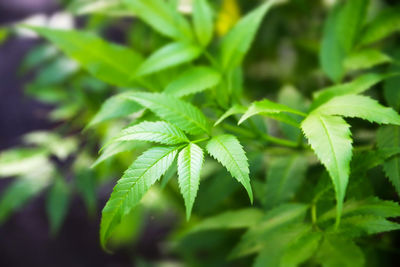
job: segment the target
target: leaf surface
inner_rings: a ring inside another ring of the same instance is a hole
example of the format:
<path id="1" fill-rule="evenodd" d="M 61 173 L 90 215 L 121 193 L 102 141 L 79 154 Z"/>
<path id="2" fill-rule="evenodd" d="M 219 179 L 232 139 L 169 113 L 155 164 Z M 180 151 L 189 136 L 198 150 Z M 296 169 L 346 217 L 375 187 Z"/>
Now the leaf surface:
<path id="1" fill-rule="evenodd" d="M 193 18 L 194 28 L 197 38 L 203 47 L 208 45 L 212 39 L 214 26 L 213 23 L 213 18 L 214 14 L 207 0 L 194 0 L 193 9 Z"/>

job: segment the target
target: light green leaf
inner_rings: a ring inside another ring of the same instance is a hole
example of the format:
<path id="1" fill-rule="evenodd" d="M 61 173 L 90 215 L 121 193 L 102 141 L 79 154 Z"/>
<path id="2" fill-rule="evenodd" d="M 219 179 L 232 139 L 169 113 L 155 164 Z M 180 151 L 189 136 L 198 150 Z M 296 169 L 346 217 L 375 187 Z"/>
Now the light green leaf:
<path id="1" fill-rule="evenodd" d="M 221 45 L 221 60 L 222 68 L 226 70 L 235 68 L 241 63 L 244 57 L 248 51 L 252 43 L 261 22 L 264 16 L 271 7 L 275 4 L 276 0 L 269 0 L 256 9 L 251 12 L 238 21 L 237 23 L 228 33 L 223 39 Z"/>
<path id="2" fill-rule="evenodd" d="M 142 109 L 142 107 L 134 102 L 131 101 L 125 98 L 130 93 L 123 93 L 116 95 L 109 98 L 102 104 L 101 108 L 92 119 L 89 123 L 87 127 L 93 127 L 93 126 L 106 121 L 130 115 Z"/>
<path id="3" fill-rule="evenodd" d="M 17 176 L 21 175 L 30 174 L 34 171 L 37 170 L 37 166 L 43 166 L 48 164 L 48 152 L 43 149 L 34 149 L 22 148 L 20 149 L 15 149 L 3 151 L 0 154 L 0 177 L 4 177 Z"/>
<path id="4" fill-rule="evenodd" d="M 132 140 L 153 142 L 168 145 L 175 145 L 189 142 L 185 134 L 180 129 L 173 125 L 169 123 L 161 121 L 155 122 L 148 122 L 146 121 L 127 128 L 123 130 L 117 138 L 113 140 L 114 142 L 125 141 L 132 141 Z"/>
<path id="5" fill-rule="evenodd" d="M 248 108 L 241 105 L 234 105 L 225 112 L 217 121 L 214 125 L 215 127 L 227 118 L 233 115 L 238 114 L 242 114 L 246 112 Z"/>
<path id="6" fill-rule="evenodd" d="M 100 241 L 104 249 L 106 247 L 106 243 L 115 228 L 125 216 L 129 214 L 134 207 L 139 204 L 139 202 L 152 185 L 165 173 L 173 162 L 179 148 L 177 147 L 153 147 L 141 155 L 126 171 L 123 176 L 118 182 L 113 191 L 110 198 L 106 204 L 102 212 L 102 216 L 100 228 Z"/>
<path id="7" fill-rule="evenodd" d="M 194 0 L 193 7 L 193 18 L 194 28 L 197 38 L 202 46 L 206 47 L 210 42 L 212 40 L 214 27 L 213 22 L 213 15 L 214 17 L 213 11 L 210 6 L 207 0 Z"/>
<path id="8" fill-rule="evenodd" d="M 195 144 L 191 143 L 186 147 L 179 153 L 178 160 L 178 177 L 179 185 L 180 189 L 185 201 L 186 211 L 187 220 L 189 220 L 194 202 L 199 188 L 200 180 L 200 174 L 204 158 L 203 151 L 200 147 Z"/>
<path id="9" fill-rule="evenodd" d="M 161 34 L 174 39 L 179 40 L 191 40 L 193 36 L 190 26 L 188 22 L 182 15 L 178 13 L 176 9 L 166 3 L 166 1 L 154 0 L 124 0 L 124 2 L 131 11 L 141 19 Z"/>
<path id="10" fill-rule="evenodd" d="M 46 210 L 47 214 L 50 224 L 50 230 L 53 235 L 57 233 L 62 225 L 63 221 L 64 221 L 68 211 L 69 201 L 70 189 L 65 181 L 60 177 L 56 177 L 54 184 L 50 190 L 47 197 L 46 206 Z"/>
<path id="11" fill-rule="evenodd" d="M 276 206 L 285 202 L 292 198 L 301 184 L 304 178 L 307 167 L 307 159 L 302 155 L 293 155 L 295 156 L 282 157 L 270 162 L 268 169 L 266 188 L 265 195 L 265 203 L 266 207 L 270 208 Z"/>
<path id="12" fill-rule="evenodd" d="M 185 63 L 189 62 L 199 57 L 201 53 L 201 49 L 198 47 L 188 43 L 177 42 L 168 44 L 156 51 L 148 58 L 143 63 L 140 67 L 138 71 L 137 76 L 142 76 L 146 75 L 179 65 Z"/>
<path id="13" fill-rule="evenodd" d="M 338 233 L 339 235 L 343 235 L 351 237 L 357 237 L 365 235 L 371 235 L 379 233 L 387 232 L 400 229 L 400 224 L 393 222 L 381 217 L 370 215 L 358 215 L 360 216 L 355 216 L 344 218 L 341 225 L 340 229 Z"/>
<path id="14" fill-rule="evenodd" d="M 0 198 L 0 225 L 4 223 L 8 219 L 11 214 L 19 209 L 35 196 L 41 192 L 48 184 L 48 179 L 42 177 L 37 179 L 35 178 L 23 178 L 16 180 L 3 191 Z"/>
<path id="15" fill-rule="evenodd" d="M 374 49 L 365 49 L 367 50 L 363 50 L 352 53 L 345 59 L 344 64 L 345 68 L 348 70 L 356 70 L 367 69 L 375 66 L 378 65 L 386 63 L 390 63 L 392 61 L 391 57 L 378 50 Z"/>
<path id="16" fill-rule="evenodd" d="M 282 104 L 277 103 L 267 100 L 269 99 L 264 99 L 264 100 L 253 102 L 246 112 L 241 118 L 238 123 L 239 125 L 249 118 L 255 115 L 261 114 L 271 118 L 283 121 L 294 126 L 298 126 L 298 122 L 294 119 L 290 117 L 285 114 L 281 114 L 282 112 L 295 114 L 300 115 L 304 117 L 307 115 L 300 111 L 291 108 Z"/>
<path id="17" fill-rule="evenodd" d="M 326 115 L 337 115 L 347 117 L 355 117 L 382 124 L 391 124 L 400 125 L 400 116 L 393 109 L 382 106 L 377 101 L 370 98 L 366 96 L 356 95 L 345 95 L 343 96 L 339 96 L 332 99 L 318 108 L 315 112 Z"/>
<path id="18" fill-rule="evenodd" d="M 186 71 L 175 80 L 168 85 L 165 90 L 165 93 L 180 97 L 188 95 L 197 93 L 213 87 L 219 84 L 221 80 L 221 75 L 215 70 L 211 68 L 202 66 L 192 67 Z"/>
<path id="19" fill-rule="evenodd" d="M 110 144 L 105 146 L 97 160 L 92 164 L 91 168 L 94 168 L 101 163 L 110 158 L 120 153 L 133 150 L 141 146 L 141 145 L 134 141 L 127 141 L 125 142 L 112 143 Z"/>
<path id="20" fill-rule="evenodd" d="M 377 145 L 380 150 L 394 148 L 400 148 L 400 127 L 396 126 L 382 126 L 377 133 Z M 386 160 L 383 166 L 384 171 L 389 180 L 395 188 L 399 196 L 400 194 L 400 156 L 396 155 Z"/>
<path id="21" fill-rule="evenodd" d="M 376 18 L 366 25 L 366 29 L 363 33 L 359 42 L 362 45 L 367 45 L 375 42 L 387 37 L 396 31 L 400 30 L 400 18 L 399 16 L 400 8 L 396 8 L 390 7 L 384 11 L 379 14 Z"/>
<path id="22" fill-rule="evenodd" d="M 339 223 L 341 212 L 349 177 L 350 167 L 350 162 L 352 155 L 352 142 L 350 130 L 350 126 L 340 117 L 320 115 L 316 114 L 310 114 L 301 124 L 302 129 L 310 144 L 319 159 L 328 171 L 332 180 L 336 194 L 337 206 L 337 224 Z"/>
<path id="23" fill-rule="evenodd" d="M 262 218 L 264 214 L 261 210 L 253 208 L 247 208 L 245 209 L 241 209 L 233 211 L 228 211 L 220 214 L 213 217 L 206 218 L 196 225 L 189 231 L 190 233 L 194 232 L 211 230 L 220 229 L 238 229 L 251 227 L 257 224 Z"/>
<path id="24" fill-rule="evenodd" d="M 213 137 L 208 143 L 206 148 L 209 154 L 222 164 L 231 174 L 234 178 L 238 180 L 246 189 L 250 199 L 253 203 L 253 195 L 250 182 L 249 174 L 248 161 L 244 151 L 241 145 L 235 136 L 230 135 L 226 134 Z"/>
<path id="25" fill-rule="evenodd" d="M 336 267 L 340 266 L 345 267 L 363 267 L 365 263 L 364 255 L 362 251 L 353 241 L 334 236 L 327 235 L 324 239 L 318 252 L 316 256 L 316 260 L 324 267 Z"/>
<path id="26" fill-rule="evenodd" d="M 70 57 L 77 61 L 90 73 L 97 78 L 114 85 L 121 86 L 131 86 L 134 84 L 131 78 L 136 71 L 143 60 L 139 54 L 128 48 L 114 44 L 108 43 L 96 36 L 89 33 L 70 30 L 59 30 L 36 27 L 29 27 L 36 32 L 46 38 L 54 44 Z"/>
<path id="27" fill-rule="evenodd" d="M 67 10 L 76 15 L 100 14 L 110 16 L 121 16 L 125 17 L 132 16 L 132 12 L 126 10 L 126 7 L 122 4 L 122 0 L 76 0 L 78 1 L 73 1 L 68 5 Z"/>
<path id="28" fill-rule="evenodd" d="M 154 112 L 159 117 L 175 125 L 188 133 L 193 134 L 209 133 L 209 126 L 206 118 L 199 109 L 184 101 L 165 94 L 153 93 L 134 93 L 127 97 L 135 101 Z"/>

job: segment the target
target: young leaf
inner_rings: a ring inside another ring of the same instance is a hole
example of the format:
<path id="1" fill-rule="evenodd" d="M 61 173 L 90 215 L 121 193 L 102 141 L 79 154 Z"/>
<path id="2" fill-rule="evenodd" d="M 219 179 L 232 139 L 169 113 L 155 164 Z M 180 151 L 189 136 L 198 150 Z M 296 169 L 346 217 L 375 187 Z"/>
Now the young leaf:
<path id="1" fill-rule="evenodd" d="M 337 234 L 345 235 L 351 237 L 358 237 L 364 235 L 371 235 L 400 229 L 400 224 L 393 222 L 381 217 L 370 215 L 358 215 L 360 216 L 355 216 L 344 218 L 341 225 L 340 230 Z"/>
<path id="2" fill-rule="evenodd" d="M 384 11 L 379 14 L 376 18 L 366 25 L 366 28 L 361 37 L 361 40 L 358 42 L 362 45 L 367 45 L 385 38 L 390 35 L 396 31 L 400 30 L 400 18 L 399 16 L 400 8 L 396 7 L 392 8 L 392 7 Z"/>
<path id="3" fill-rule="evenodd" d="M 128 128 L 124 129 L 121 133 L 114 141 L 118 142 L 121 141 L 133 141 L 131 140 L 143 141 L 154 142 L 167 145 L 175 145 L 189 142 L 185 134 L 180 129 L 173 125 L 169 123 L 160 121 L 158 122 L 148 122 L 146 121 Z"/>
<path id="4" fill-rule="evenodd" d="M 221 80 L 221 76 L 218 72 L 211 68 L 202 66 L 197 67 L 193 67 L 186 71 L 175 80 L 169 84 L 165 90 L 165 93 L 180 97 L 188 95 L 197 93 L 213 87 L 219 84 Z"/>
<path id="5" fill-rule="evenodd" d="M 198 39 L 201 45 L 205 47 L 209 44 L 212 39 L 214 26 L 213 23 L 213 12 L 207 0 L 194 0 L 193 9 L 193 17 L 194 29 Z"/>
<path id="6" fill-rule="evenodd" d="M 187 20 L 172 7 L 162 0 L 123 0 L 127 7 L 135 13 L 139 17 L 159 33 L 177 40 L 190 40 L 193 38 L 191 29 Z"/>
<path id="7" fill-rule="evenodd" d="M 339 266 L 346 267 L 363 267 L 365 263 L 364 255 L 362 251 L 353 241 L 334 236 L 326 235 L 316 256 L 316 260 L 324 267 L 335 267 Z"/>
<path id="8" fill-rule="evenodd" d="M 332 99 L 318 108 L 315 112 L 326 115 L 337 115 L 347 117 L 355 117 L 382 124 L 391 124 L 400 125 L 400 115 L 396 113 L 393 109 L 382 106 L 377 101 L 365 96 L 357 95 L 345 95 L 343 96 L 339 96 Z"/>
<path id="9" fill-rule="evenodd" d="M 127 93 L 122 93 L 117 95 L 113 96 L 108 99 L 102 104 L 101 108 L 91 121 L 89 123 L 87 127 L 92 127 L 98 124 L 109 120 L 127 116 L 139 111 L 142 107 L 136 103 L 133 102 L 127 99 L 126 98 Z"/>
<path id="10" fill-rule="evenodd" d="M 166 45 L 153 53 L 151 56 L 144 61 L 137 72 L 136 76 L 138 77 L 151 74 L 159 71 L 192 61 L 201 55 L 201 48 L 185 42 L 175 42 Z"/>
<path id="11" fill-rule="evenodd" d="M 362 50 L 351 54 L 345 59 L 344 64 L 345 68 L 348 70 L 356 70 L 367 69 L 375 66 L 378 65 L 386 63 L 390 63 L 392 61 L 391 57 L 385 54 L 378 50 L 374 49 L 365 49 L 367 50 Z"/>
<path id="12" fill-rule="evenodd" d="M 70 57 L 78 62 L 90 73 L 97 78 L 114 85 L 121 86 L 131 86 L 134 84 L 131 78 L 144 59 L 139 54 L 128 48 L 114 44 L 108 43 L 96 36 L 89 33 L 70 30 L 59 30 L 37 27 L 29 27 L 33 30 L 50 41 Z"/>
<path id="13" fill-rule="evenodd" d="M 380 150 L 391 148 L 400 148 L 400 127 L 396 126 L 382 126 L 377 133 L 377 145 Z M 400 156 L 397 155 L 385 161 L 383 168 L 386 175 L 395 188 L 399 196 L 400 194 Z"/>
<path id="14" fill-rule="evenodd" d="M 266 207 L 270 208 L 276 206 L 285 202 L 294 196 L 295 192 L 301 184 L 304 178 L 307 167 L 307 161 L 305 157 L 301 155 L 295 155 L 297 156 L 283 157 L 271 162 L 268 169 L 266 188 L 265 195 L 265 203 Z"/>
<path id="15" fill-rule="evenodd" d="M 340 117 L 320 115 L 316 114 L 310 114 L 301 124 L 302 129 L 310 144 L 319 159 L 327 169 L 333 182 L 336 194 L 337 206 L 337 223 L 339 223 L 344 198 L 346 189 L 348 183 L 350 167 L 350 162 L 352 155 L 352 142 L 350 130 L 350 126 Z"/>
<path id="16" fill-rule="evenodd" d="M 217 216 L 207 218 L 197 224 L 189 231 L 190 233 L 199 231 L 203 231 L 219 229 L 233 229 L 248 228 L 256 225 L 262 218 L 264 214 L 261 210 L 253 208 L 247 208 L 245 209 L 241 209 L 233 211 L 229 211 L 216 215 Z"/>
<path id="17" fill-rule="evenodd" d="M 135 101 L 154 112 L 159 117 L 175 125 L 188 133 L 193 134 L 209 133 L 209 126 L 206 117 L 197 108 L 186 102 L 169 95 L 156 93 L 132 93 L 128 98 Z"/>
<path id="18" fill-rule="evenodd" d="M 251 105 L 244 115 L 240 119 L 238 124 L 242 123 L 249 118 L 253 116 L 258 114 L 262 114 L 275 119 L 283 121 L 295 126 L 299 126 L 298 125 L 297 121 L 290 117 L 285 114 L 280 114 L 283 112 L 295 114 L 300 115 L 304 117 L 307 115 L 300 111 L 291 108 L 281 104 L 270 101 L 267 99 L 263 99 L 265 100 L 255 102 Z"/>
<path id="19" fill-rule="evenodd" d="M 203 151 L 200 147 L 195 144 L 191 143 L 183 149 L 179 154 L 178 159 L 178 177 L 179 185 L 180 189 L 185 201 L 186 211 L 187 220 L 189 220 L 194 202 L 196 197 L 200 182 L 200 174 L 204 158 Z"/>
<path id="20" fill-rule="evenodd" d="M 251 187 L 250 183 L 248 163 L 247 158 L 243 149 L 241 145 L 238 140 L 234 136 L 226 134 L 213 137 L 208 143 L 206 148 L 209 154 L 222 164 L 231 174 L 235 178 L 245 187 L 250 199 L 253 203 L 253 196 Z"/>
<path id="21" fill-rule="evenodd" d="M 238 66 L 241 62 L 248 51 L 255 36 L 261 22 L 264 16 L 267 12 L 277 1 L 275 0 L 269 0 L 253 11 L 248 14 L 237 22 L 237 23 L 228 33 L 223 39 L 221 45 L 221 63 L 223 70 L 232 69 Z"/>
<path id="22" fill-rule="evenodd" d="M 113 191 L 110 198 L 106 204 L 102 212 L 102 216 L 100 228 L 100 241 L 104 249 L 106 247 L 106 243 L 115 228 L 125 216 L 129 214 L 134 207 L 138 204 L 143 196 L 149 189 L 168 169 L 173 162 L 177 153 L 178 147 L 153 147 L 141 155 L 125 172 L 123 176 L 118 182 Z"/>
<path id="23" fill-rule="evenodd" d="M 247 110 L 247 108 L 241 105 L 234 105 L 225 112 L 217 121 L 214 125 L 215 127 L 227 118 L 233 115 L 238 114 L 242 114 L 246 112 Z"/>
<path id="24" fill-rule="evenodd" d="M 53 235 L 57 233 L 62 225 L 63 221 L 64 221 L 68 211 L 70 190 L 66 182 L 60 177 L 56 177 L 54 184 L 50 190 L 48 196 L 46 204 L 46 209 L 47 215 L 49 219 L 50 225 L 50 230 Z"/>

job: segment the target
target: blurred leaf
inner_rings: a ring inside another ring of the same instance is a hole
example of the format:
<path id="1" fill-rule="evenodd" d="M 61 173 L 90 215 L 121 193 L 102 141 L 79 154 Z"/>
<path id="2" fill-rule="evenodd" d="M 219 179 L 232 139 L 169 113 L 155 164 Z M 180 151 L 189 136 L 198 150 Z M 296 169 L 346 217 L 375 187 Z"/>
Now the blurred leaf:
<path id="1" fill-rule="evenodd" d="M 237 1 L 238 0 L 223 0 L 221 8 L 218 14 L 218 17 L 216 23 L 216 30 L 219 35 L 219 36 L 223 36 L 231 30 L 231 29 L 237 22 L 240 18 L 241 14 L 239 5 Z"/>
<path id="2" fill-rule="evenodd" d="M 347 70 L 354 70 L 367 69 L 373 67 L 377 65 L 388 63 L 392 61 L 392 58 L 378 50 L 372 49 L 367 49 L 369 50 L 364 50 L 358 51 L 349 55 L 344 61 L 344 65 Z"/>
<path id="3" fill-rule="evenodd" d="M 131 16 L 135 15 L 126 10 L 125 6 L 122 4 L 123 0 L 76 0 L 71 3 L 67 8 L 70 12 L 77 15 L 98 14 L 102 14 L 112 16 Z"/>
<path id="4" fill-rule="evenodd" d="M 213 11 L 209 5 L 208 0 L 194 0 L 193 9 L 193 18 L 194 28 L 197 38 L 202 46 L 207 46 L 210 42 L 213 36 L 214 25 L 213 24 Z"/>
<path id="5" fill-rule="evenodd" d="M 353 237 L 357 237 L 365 235 L 371 235 L 400 229 L 400 224 L 393 222 L 381 217 L 370 215 L 359 215 L 357 216 L 348 217 L 343 219 L 340 229 L 337 234 L 344 236 Z"/>
<path id="6" fill-rule="evenodd" d="M 54 236 L 58 232 L 62 225 L 64 221 L 68 211 L 70 194 L 70 189 L 66 182 L 60 177 L 56 177 L 53 186 L 51 187 L 47 197 L 46 206 L 46 210 L 47 214 L 50 224 L 50 231 Z"/>
<path id="7" fill-rule="evenodd" d="M 57 55 L 58 52 L 55 46 L 47 44 L 42 44 L 44 45 L 39 45 L 32 48 L 25 57 L 22 63 L 22 67 L 21 67 L 23 71 L 28 71 L 40 66 L 42 64 L 46 62 Z"/>

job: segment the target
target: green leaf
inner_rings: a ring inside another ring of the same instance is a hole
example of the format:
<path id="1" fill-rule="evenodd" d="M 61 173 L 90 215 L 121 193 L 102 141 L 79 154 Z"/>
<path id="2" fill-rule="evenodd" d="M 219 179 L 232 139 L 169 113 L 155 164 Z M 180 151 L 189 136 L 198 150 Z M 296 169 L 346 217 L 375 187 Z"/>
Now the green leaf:
<path id="1" fill-rule="evenodd" d="M 57 233 L 62 225 L 63 221 L 64 221 L 68 211 L 69 201 L 70 189 L 65 181 L 60 177 L 56 177 L 54 184 L 50 190 L 47 197 L 46 206 L 46 210 L 47 214 L 50 224 L 50 230 L 53 235 Z"/>
<path id="2" fill-rule="evenodd" d="M 257 224 L 262 218 L 264 214 L 261 210 L 253 208 L 248 208 L 244 209 L 240 209 L 233 211 L 228 211 L 217 215 L 213 217 L 206 218 L 189 230 L 190 233 L 194 232 L 211 230 L 220 229 L 235 229 L 248 228 L 253 226 Z"/>
<path id="3" fill-rule="evenodd" d="M 311 109 L 314 109 L 333 98 L 337 96 L 362 93 L 383 80 L 390 77 L 395 74 L 386 74 L 370 73 L 362 75 L 353 80 L 349 82 L 329 87 L 325 89 L 318 91 L 313 94 L 314 100 Z"/>
<path id="4" fill-rule="evenodd" d="M 396 31 L 400 30 L 400 18 L 399 16 L 400 8 L 396 7 L 390 7 L 384 11 L 379 14 L 376 18 L 366 25 L 365 31 L 363 33 L 359 42 L 362 45 L 367 45 L 375 42 L 387 37 Z"/>
<path id="5" fill-rule="evenodd" d="M 125 98 L 130 93 L 122 93 L 117 95 L 116 95 L 109 98 L 103 103 L 100 109 L 92 119 L 89 123 L 87 127 L 92 127 L 100 123 L 113 119 L 124 117 L 132 114 L 142 109 L 141 106 Z"/>
<path id="6" fill-rule="evenodd" d="M 223 39 L 221 43 L 221 63 L 223 70 L 232 69 L 240 65 L 244 57 L 250 48 L 257 31 L 264 16 L 267 12 L 277 1 L 275 0 L 270 0 L 265 3 L 242 18 L 237 23 L 228 33 Z"/>
<path id="7" fill-rule="evenodd" d="M 266 185 L 265 198 L 265 203 L 266 207 L 270 208 L 276 206 L 285 202 L 292 198 L 301 184 L 305 176 L 305 173 L 307 169 L 307 159 L 302 155 L 294 155 L 292 156 L 282 157 L 275 160 L 271 162 L 268 168 L 267 181 Z"/>
<path id="8" fill-rule="evenodd" d="M 246 112 L 241 118 L 238 123 L 239 125 L 249 118 L 255 115 L 261 114 L 287 123 L 294 126 L 298 126 L 298 122 L 294 119 L 290 117 L 285 114 L 282 114 L 282 112 L 290 113 L 300 115 L 304 117 L 307 115 L 300 111 L 291 108 L 282 104 L 276 103 L 271 101 L 265 98 L 264 100 L 253 102 Z"/>
<path id="9" fill-rule="evenodd" d="M 130 10 L 131 10 L 141 19 L 162 35 L 178 40 L 191 40 L 193 36 L 190 26 L 187 20 L 173 8 L 164 1 L 162 0 L 124 0 L 124 2 Z"/>
<path id="10" fill-rule="evenodd" d="M 59 30 L 36 27 L 29 27 L 36 32 L 46 38 L 59 48 L 70 57 L 77 61 L 90 73 L 97 78 L 114 85 L 121 86 L 132 86 L 133 82 L 131 78 L 136 71 L 143 60 L 139 54 L 128 48 L 114 44 L 108 43 L 96 36 L 89 33 L 70 30 Z"/>
<path id="11" fill-rule="evenodd" d="M 387 218 L 400 217 L 400 206 L 397 202 L 389 201 L 382 200 L 376 197 L 371 197 L 366 199 L 360 200 L 350 200 L 345 202 L 343 208 L 343 216 L 356 215 L 370 215 L 382 217 Z M 332 209 L 319 217 L 319 221 L 324 221 L 335 218 L 335 209 Z"/>
<path id="12" fill-rule="evenodd" d="M 182 130 L 171 124 L 166 122 L 161 121 L 155 122 L 148 122 L 146 121 L 127 128 L 123 130 L 119 136 L 114 140 L 115 142 L 124 141 L 130 141 L 134 140 L 141 141 L 153 142 L 168 145 L 175 145 L 189 142 L 188 138 L 185 135 Z"/>
<path id="13" fill-rule="evenodd" d="M 220 83 L 221 79 L 221 75 L 215 70 L 211 68 L 203 66 L 199 66 L 197 67 L 193 67 L 189 69 L 182 74 L 175 80 L 170 83 L 165 89 L 165 93 L 180 97 L 188 95 L 197 93 L 205 90 L 214 87 Z"/>
<path id="14" fill-rule="evenodd" d="M 203 151 L 200 147 L 195 144 L 191 143 L 186 147 L 179 153 L 178 160 L 178 177 L 179 185 L 180 189 L 185 201 L 186 211 L 187 220 L 189 220 L 194 202 L 199 188 L 200 180 L 200 174 L 204 158 Z"/>
<path id="15" fill-rule="evenodd" d="M 6 177 L 24 175 L 31 174 L 32 172 L 37 170 L 37 166 L 43 166 L 48 164 L 48 152 L 43 149 L 36 149 L 23 148 L 19 149 L 15 149 L 3 151 L 0 154 L 0 177 Z"/>
<path id="16" fill-rule="evenodd" d="M 208 143 L 206 148 L 209 154 L 222 164 L 231 174 L 235 178 L 242 184 L 247 191 L 247 192 L 252 203 L 253 201 L 253 195 L 250 183 L 248 161 L 244 151 L 241 145 L 235 136 L 230 135 L 226 134 L 213 137 Z"/>
<path id="17" fill-rule="evenodd" d="M 105 146 L 103 150 L 102 149 L 101 154 L 97 160 L 92 164 L 91 168 L 94 168 L 101 163 L 110 158 L 114 156 L 123 152 L 130 151 L 140 147 L 140 146 L 141 145 L 136 142 L 132 141 L 128 141 L 126 142 L 111 143 L 111 144 Z"/>
<path id="18" fill-rule="evenodd" d="M 345 59 L 344 64 L 345 68 L 348 70 L 354 70 L 367 69 L 375 66 L 378 65 L 386 63 L 389 63 L 393 60 L 389 56 L 376 49 L 365 49 L 367 50 L 363 50 L 352 53 Z"/>
<path id="19" fill-rule="evenodd" d="M 35 196 L 41 192 L 48 184 L 48 180 L 45 176 L 38 179 L 34 178 L 23 178 L 16 180 L 2 192 L 0 200 L 0 225 L 4 223 L 8 219 L 11 214 L 19 209 Z"/>
<path id="20" fill-rule="evenodd" d="M 357 237 L 365 235 L 371 235 L 400 229 L 400 224 L 393 222 L 381 217 L 370 215 L 360 215 L 358 216 L 348 217 L 343 219 L 340 229 L 338 233 L 339 234 L 351 237 Z"/>
<path id="21" fill-rule="evenodd" d="M 384 96 L 387 103 L 396 110 L 400 110 L 400 90 L 397 89 L 400 87 L 400 75 L 395 75 L 397 76 L 391 75 L 384 83 Z M 397 64 L 393 64 L 389 67 L 388 71 L 390 72 L 399 73 L 400 71 L 400 66 Z M 394 54 L 393 57 L 397 62 L 400 58 L 400 50 L 397 50 Z"/>
<path id="22" fill-rule="evenodd" d="M 365 261 L 364 256 L 362 251 L 353 241 L 334 236 L 327 235 L 324 239 L 318 252 L 316 256 L 316 260 L 324 267 L 336 267 L 340 266 L 345 267 L 362 267 L 365 265 Z"/>
<path id="23" fill-rule="evenodd" d="M 318 108 L 315 112 L 326 115 L 337 115 L 347 117 L 355 117 L 382 124 L 391 124 L 400 125 L 400 116 L 393 109 L 382 106 L 377 101 L 370 98 L 366 96 L 356 95 L 345 95 L 343 96 L 339 96 L 332 99 Z"/>
<path id="24" fill-rule="evenodd" d="M 310 114 L 301 124 L 302 129 L 316 155 L 328 171 L 332 180 L 336 194 L 337 206 L 337 225 L 339 221 L 342 210 L 342 207 L 348 182 L 350 169 L 350 163 L 352 155 L 352 142 L 350 130 L 350 126 L 340 117 L 329 116 L 314 114 Z"/>
<path id="25" fill-rule="evenodd" d="M 218 119 L 214 125 L 215 127 L 227 118 L 233 115 L 238 114 L 242 114 L 246 112 L 248 108 L 241 105 L 235 105 L 230 108 Z"/>
<path id="26" fill-rule="evenodd" d="M 206 47 L 210 42 L 212 40 L 214 27 L 213 22 L 213 15 L 214 17 L 213 11 L 210 6 L 207 0 L 194 0 L 193 7 L 193 20 L 194 28 L 197 38 L 202 46 Z"/>
<path id="27" fill-rule="evenodd" d="M 391 148 L 400 148 L 400 127 L 396 126 L 381 126 L 377 133 L 377 145 L 380 150 Z M 383 166 L 384 171 L 389 180 L 395 188 L 399 196 L 400 194 L 400 156 L 396 155 L 386 160 Z"/>
<path id="28" fill-rule="evenodd" d="M 343 6 L 338 5 L 331 11 L 329 15 L 324 24 L 323 33 L 319 55 L 319 59 L 322 69 L 329 78 L 335 82 L 339 82 L 342 78 L 344 74 L 344 70 L 343 61 L 346 55 L 345 49 L 341 45 L 339 41 L 339 37 L 337 33 L 337 26 L 339 23 L 340 14 Z"/>
<path id="29" fill-rule="evenodd" d="M 199 57 L 201 53 L 201 49 L 198 47 L 188 43 L 178 42 L 168 44 L 156 51 L 146 59 L 140 67 L 137 73 L 137 76 L 142 76 L 147 75 L 163 70 L 183 64 L 191 61 Z"/>
<path id="30" fill-rule="evenodd" d="M 134 207 L 139 204 L 140 201 L 144 195 L 149 189 L 168 169 L 173 162 L 179 148 L 177 147 L 153 147 L 141 155 L 125 172 L 123 176 L 118 182 L 113 191 L 110 198 L 106 204 L 102 212 L 102 216 L 100 228 L 100 240 L 104 249 L 106 247 L 106 243 L 115 228 L 125 216 L 129 214 Z"/>
<path id="31" fill-rule="evenodd" d="M 165 94 L 153 93 L 134 93 L 127 97 L 135 101 L 154 112 L 157 116 L 175 125 L 190 134 L 194 134 L 209 133 L 209 126 L 206 118 L 199 109 L 184 101 Z"/>

